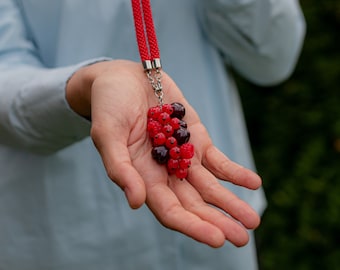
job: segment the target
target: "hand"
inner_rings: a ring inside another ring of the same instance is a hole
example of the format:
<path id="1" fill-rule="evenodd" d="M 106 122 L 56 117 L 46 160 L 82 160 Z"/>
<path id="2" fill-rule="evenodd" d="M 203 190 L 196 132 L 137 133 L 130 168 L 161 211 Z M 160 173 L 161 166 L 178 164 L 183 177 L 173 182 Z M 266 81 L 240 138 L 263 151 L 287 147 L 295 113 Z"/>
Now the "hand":
<path id="1" fill-rule="evenodd" d="M 101 156 L 108 175 L 125 193 L 131 208 L 139 208 L 144 202 L 164 226 L 182 233 L 196 240 L 214 247 L 222 246 L 226 239 L 237 246 L 245 245 L 248 241 L 247 229 L 257 228 L 261 219 L 246 203 L 238 198 L 230 191 L 219 184 L 217 178 L 251 189 L 257 189 L 262 184 L 259 176 L 235 163 L 230 160 L 215 148 L 197 114 L 184 98 L 181 92 L 172 80 L 163 72 L 162 84 L 165 97 L 165 103 L 180 102 L 186 107 L 185 119 L 191 134 L 190 142 L 195 145 L 195 153 L 187 179 L 181 181 L 174 176 L 169 176 L 165 167 L 157 164 L 151 157 L 152 146 L 146 130 L 147 120 L 147 112 L 149 107 L 157 105 L 157 100 L 140 64 L 127 61 L 115 61 L 97 63 L 79 70 L 70 80 L 67 87 L 66 96 L 70 105 L 75 111 L 84 116 L 92 119 L 91 137 Z"/>

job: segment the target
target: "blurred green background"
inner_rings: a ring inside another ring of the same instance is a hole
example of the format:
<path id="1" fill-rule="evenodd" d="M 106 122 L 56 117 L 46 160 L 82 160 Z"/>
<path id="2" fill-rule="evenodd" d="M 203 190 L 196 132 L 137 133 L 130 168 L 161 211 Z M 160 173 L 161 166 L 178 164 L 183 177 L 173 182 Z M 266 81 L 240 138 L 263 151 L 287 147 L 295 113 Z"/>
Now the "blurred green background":
<path id="1" fill-rule="evenodd" d="M 269 205 L 263 217 L 262 224 L 256 232 L 258 244 L 260 265 L 260 270 L 315 270 L 340 269 L 340 90 L 340 0 L 300 0 L 307 24 L 307 33 L 302 53 L 295 71 L 289 80 L 278 86 L 266 88 L 257 87 L 246 82 L 239 78 L 237 80 L 240 90 L 251 141 L 258 170 L 263 179 Z"/>

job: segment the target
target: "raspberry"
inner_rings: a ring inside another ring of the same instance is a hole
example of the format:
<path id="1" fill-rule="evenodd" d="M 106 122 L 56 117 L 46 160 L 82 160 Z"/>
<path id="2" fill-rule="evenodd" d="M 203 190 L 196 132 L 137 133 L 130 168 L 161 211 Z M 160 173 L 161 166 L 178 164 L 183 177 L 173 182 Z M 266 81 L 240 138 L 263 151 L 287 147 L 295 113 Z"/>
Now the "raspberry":
<path id="1" fill-rule="evenodd" d="M 194 155 L 194 145 L 190 143 L 187 143 L 180 146 L 181 155 L 181 158 L 186 159 L 191 159 Z"/>

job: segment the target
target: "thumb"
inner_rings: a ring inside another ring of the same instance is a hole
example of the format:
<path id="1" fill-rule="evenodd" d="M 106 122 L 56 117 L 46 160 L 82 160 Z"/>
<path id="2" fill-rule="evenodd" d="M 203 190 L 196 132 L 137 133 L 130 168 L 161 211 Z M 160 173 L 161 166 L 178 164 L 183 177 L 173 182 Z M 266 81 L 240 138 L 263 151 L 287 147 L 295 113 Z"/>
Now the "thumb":
<path id="1" fill-rule="evenodd" d="M 119 141 L 121 138 L 114 137 L 114 134 L 107 134 L 103 133 L 103 129 L 100 129 L 100 137 L 95 127 L 92 127 L 91 136 L 94 143 L 101 156 L 106 171 L 109 178 L 123 190 L 131 208 L 136 209 L 143 205 L 146 199 L 146 191 L 144 182 L 141 176 L 132 164 L 126 142 Z"/>

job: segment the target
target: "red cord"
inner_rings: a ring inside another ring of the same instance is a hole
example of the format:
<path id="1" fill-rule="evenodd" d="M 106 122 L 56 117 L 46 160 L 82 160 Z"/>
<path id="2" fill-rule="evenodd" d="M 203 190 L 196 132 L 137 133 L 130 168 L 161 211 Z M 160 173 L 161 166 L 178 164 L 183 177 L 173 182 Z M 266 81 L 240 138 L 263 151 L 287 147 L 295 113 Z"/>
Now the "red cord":
<path id="1" fill-rule="evenodd" d="M 161 57 L 160 56 L 159 49 L 156 35 L 153 21 L 152 12 L 150 2 L 150 0 L 131 0 L 132 5 L 135 28 L 137 41 L 141 60 L 143 62 L 147 60 L 153 60 Z"/>

